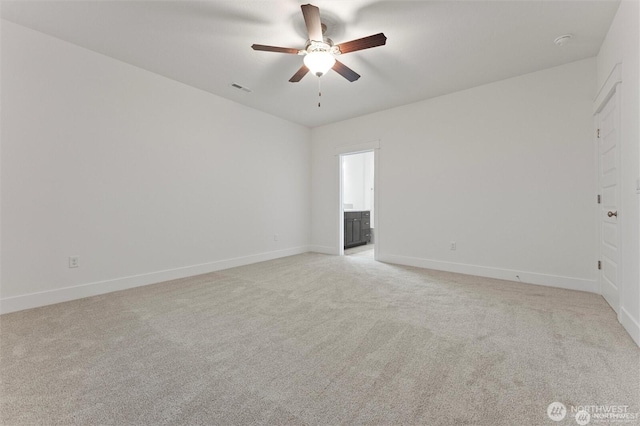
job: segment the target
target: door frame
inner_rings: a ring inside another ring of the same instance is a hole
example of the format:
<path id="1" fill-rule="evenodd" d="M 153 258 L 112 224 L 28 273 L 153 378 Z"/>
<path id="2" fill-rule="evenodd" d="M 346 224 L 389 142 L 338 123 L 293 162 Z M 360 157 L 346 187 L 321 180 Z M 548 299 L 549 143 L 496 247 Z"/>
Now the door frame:
<path id="1" fill-rule="evenodd" d="M 594 149 L 596 157 L 596 194 L 601 195 L 600 168 L 600 142 L 597 134 L 600 124 L 600 113 L 615 94 L 617 120 L 616 121 L 619 128 L 621 121 L 621 92 L 618 87 L 622 84 L 622 63 L 617 63 L 613 68 L 606 80 L 603 84 L 594 100 L 593 106 L 594 128 Z M 617 311 L 617 320 L 621 322 L 621 305 L 623 281 L 622 247 L 619 239 L 617 248 L 618 258 L 616 284 L 618 291 L 618 301 L 614 311 Z M 621 129 L 618 128 L 618 142 L 616 148 L 618 151 L 617 177 L 616 178 L 617 184 L 618 204 L 621 203 L 621 183 L 622 174 L 621 170 L 622 164 L 622 151 L 620 133 Z M 601 205 L 596 203 L 596 227 L 597 247 L 596 251 L 597 261 L 602 259 L 601 241 L 602 237 L 601 232 Z M 620 235 L 620 229 L 625 229 L 623 225 L 624 219 L 624 212 L 617 217 L 616 224 L 618 239 Z M 597 285 L 598 291 L 602 296 L 602 270 L 597 270 Z M 617 207 L 619 213 L 620 211 L 620 204 Z"/>
<path id="2" fill-rule="evenodd" d="M 378 260 L 380 253 L 380 237 L 379 226 L 380 222 L 379 217 L 379 160 L 380 140 L 375 141 L 340 147 L 335 150 L 338 173 L 338 200 L 337 209 L 338 213 L 337 254 L 344 257 L 344 211 L 343 196 L 344 186 L 342 165 L 344 156 L 369 152 L 373 152 L 374 158 L 374 220 L 372 224 L 375 233 L 374 242 L 374 259 Z"/>

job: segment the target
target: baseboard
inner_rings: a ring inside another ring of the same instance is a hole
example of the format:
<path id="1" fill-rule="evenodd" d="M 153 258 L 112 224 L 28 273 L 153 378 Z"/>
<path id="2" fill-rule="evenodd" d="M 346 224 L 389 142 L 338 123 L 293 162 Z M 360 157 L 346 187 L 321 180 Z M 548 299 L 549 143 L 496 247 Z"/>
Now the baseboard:
<path id="1" fill-rule="evenodd" d="M 314 245 L 310 246 L 309 251 L 317 253 L 333 255 L 337 255 L 339 254 L 337 248 L 333 247 L 325 246 Z"/>
<path id="2" fill-rule="evenodd" d="M 519 282 L 560 288 L 574 290 L 585 291 L 599 294 L 596 281 L 586 279 L 552 275 L 506 269 L 487 267 L 477 265 L 465 264 L 427 259 L 383 254 L 379 254 L 377 261 L 417 267 L 464 274 Z"/>
<path id="3" fill-rule="evenodd" d="M 640 324 L 630 315 L 628 311 L 622 307 L 620 309 L 619 320 L 636 344 L 640 347 Z"/>
<path id="4" fill-rule="evenodd" d="M 78 299 L 151 284 L 203 274 L 283 257 L 305 253 L 311 250 L 308 246 L 302 246 L 282 250 L 267 252 L 184 267 L 90 283 L 41 292 L 0 299 L 0 314 L 4 314 Z"/>

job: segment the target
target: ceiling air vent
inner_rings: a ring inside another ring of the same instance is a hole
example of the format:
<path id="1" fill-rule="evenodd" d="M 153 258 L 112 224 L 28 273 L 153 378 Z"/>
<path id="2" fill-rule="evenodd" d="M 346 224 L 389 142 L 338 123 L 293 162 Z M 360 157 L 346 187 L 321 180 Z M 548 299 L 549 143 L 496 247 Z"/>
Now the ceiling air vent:
<path id="1" fill-rule="evenodd" d="M 232 85 L 231 86 L 235 88 L 243 91 L 248 93 L 253 92 L 248 88 L 244 87 L 236 83 L 232 83 Z"/>

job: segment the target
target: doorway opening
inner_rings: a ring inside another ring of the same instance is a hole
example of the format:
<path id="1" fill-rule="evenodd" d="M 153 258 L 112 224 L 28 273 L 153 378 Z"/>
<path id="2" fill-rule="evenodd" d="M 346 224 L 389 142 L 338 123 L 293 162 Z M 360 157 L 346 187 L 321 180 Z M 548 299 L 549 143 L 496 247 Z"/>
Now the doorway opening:
<path id="1" fill-rule="evenodd" d="M 340 159 L 340 255 L 375 258 L 377 239 L 375 223 L 375 201 L 375 150 L 361 152 L 341 154 Z"/>

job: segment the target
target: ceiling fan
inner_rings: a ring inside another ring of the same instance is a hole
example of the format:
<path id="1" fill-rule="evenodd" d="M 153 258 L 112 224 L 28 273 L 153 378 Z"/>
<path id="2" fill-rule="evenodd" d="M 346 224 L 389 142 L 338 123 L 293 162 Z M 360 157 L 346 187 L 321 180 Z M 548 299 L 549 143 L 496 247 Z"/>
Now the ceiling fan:
<path id="1" fill-rule="evenodd" d="M 310 71 L 317 76 L 320 77 L 332 69 L 351 82 L 358 80 L 360 75 L 336 59 L 336 56 L 386 44 L 386 36 L 382 33 L 334 45 L 332 40 L 323 35 L 326 26 L 321 22 L 319 8 L 310 4 L 301 6 L 309 38 L 304 49 L 287 48 L 256 44 L 250 46 L 255 50 L 300 55 L 304 56 L 302 67 L 288 80 L 293 83 L 298 82 Z"/>

